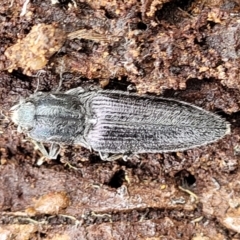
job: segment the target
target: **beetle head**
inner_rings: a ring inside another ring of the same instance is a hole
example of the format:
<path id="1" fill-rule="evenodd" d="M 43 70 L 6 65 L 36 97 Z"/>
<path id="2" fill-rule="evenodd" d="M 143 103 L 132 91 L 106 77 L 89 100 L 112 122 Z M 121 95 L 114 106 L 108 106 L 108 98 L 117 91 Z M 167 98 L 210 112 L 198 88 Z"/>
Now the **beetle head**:
<path id="1" fill-rule="evenodd" d="M 18 131 L 20 132 L 24 131 L 28 131 L 32 129 L 33 127 L 34 122 L 35 108 L 34 104 L 30 102 L 26 102 L 25 100 L 21 99 L 19 103 L 15 105 L 10 109 L 11 113 L 11 118 L 13 122 L 17 125 L 18 125 Z"/>

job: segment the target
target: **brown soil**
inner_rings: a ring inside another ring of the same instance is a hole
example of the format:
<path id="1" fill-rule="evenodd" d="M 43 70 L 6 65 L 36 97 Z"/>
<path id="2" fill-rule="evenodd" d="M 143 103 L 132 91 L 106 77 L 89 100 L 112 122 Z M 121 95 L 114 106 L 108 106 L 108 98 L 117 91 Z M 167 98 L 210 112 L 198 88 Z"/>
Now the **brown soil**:
<path id="1" fill-rule="evenodd" d="M 0 8 L 0 103 L 2 114 L 0 121 L 0 239 L 62 239 L 103 239 L 146 239 L 150 240 L 165 239 L 191 239 L 195 240 L 220 239 L 240 239 L 240 170 L 239 166 L 240 142 L 240 103 L 239 99 L 240 83 L 239 67 L 240 59 L 240 5 L 238 0 L 144 0 L 113 1 L 103 0 L 59 0 L 56 4 L 52 1 L 2 0 Z M 14 125 L 9 121 L 9 109 L 22 97 L 28 96 L 38 88 L 39 91 L 55 91 L 59 85 L 61 77 L 63 91 L 79 86 L 100 86 L 106 89 L 128 90 L 129 86 L 140 94 L 145 93 L 157 94 L 186 101 L 223 116 L 231 123 L 232 133 L 216 143 L 188 151 L 169 154 L 144 154 L 126 161 L 120 160 L 112 162 L 101 161 L 97 153 L 92 153 L 78 146 L 65 146 L 56 161 L 47 161 L 38 166 L 41 155 L 24 135 L 18 134 Z"/>

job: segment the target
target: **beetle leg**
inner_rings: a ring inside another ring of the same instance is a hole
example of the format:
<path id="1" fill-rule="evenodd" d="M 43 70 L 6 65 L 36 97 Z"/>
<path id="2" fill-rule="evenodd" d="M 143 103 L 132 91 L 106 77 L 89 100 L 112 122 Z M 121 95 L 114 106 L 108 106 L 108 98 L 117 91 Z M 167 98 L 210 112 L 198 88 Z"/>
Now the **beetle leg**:
<path id="1" fill-rule="evenodd" d="M 130 153 L 123 153 L 110 155 L 110 153 L 107 153 L 99 152 L 100 158 L 104 161 L 114 161 L 119 159 L 123 159 L 125 161 L 129 160 L 134 154 Z"/>
<path id="2" fill-rule="evenodd" d="M 49 158 L 52 159 L 57 159 L 58 154 L 59 155 L 61 148 L 60 150 L 60 145 L 55 143 L 51 143 L 50 149 L 49 152 Z"/>
<path id="3" fill-rule="evenodd" d="M 108 153 L 99 152 L 99 157 L 100 155 L 101 160 L 106 161 L 112 161 L 120 159 L 123 157 L 123 154 L 115 154 L 111 155 Z"/>
<path id="4" fill-rule="evenodd" d="M 42 154 L 44 158 L 51 159 L 56 159 L 60 151 L 60 147 L 59 144 L 53 143 L 51 143 L 50 147 L 49 152 L 47 151 L 45 147 L 41 142 L 33 141 L 34 144 L 37 148 Z"/>
<path id="5" fill-rule="evenodd" d="M 74 88 L 67 91 L 65 91 L 65 94 L 73 95 L 77 95 L 85 92 L 87 90 L 85 90 L 81 87 L 76 87 L 78 88 Z"/>

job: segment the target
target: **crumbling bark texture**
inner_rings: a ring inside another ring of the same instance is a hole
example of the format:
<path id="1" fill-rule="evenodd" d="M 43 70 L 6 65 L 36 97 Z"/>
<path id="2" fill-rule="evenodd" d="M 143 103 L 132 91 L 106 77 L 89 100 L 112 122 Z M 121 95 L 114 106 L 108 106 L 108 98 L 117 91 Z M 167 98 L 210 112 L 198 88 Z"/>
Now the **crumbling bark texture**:
<path id="1" fill-rule="evenodd" d="M 220 239 L 240 239 L 240 169 L 239 165 L 240 143 L 240 94 L 240 74 L 239 70 L 240 58 L 240 5 L 238 0 L 122 0 L 58 0 L 54 1 L 2 0 L 0 6 L 0 106 L 1 110 L 0 129 L 0 239 L 15 239 L 19 240 L 38 239 L 70 240 L 149 239 L 190 239 L 195 240 Z M 227 119 L 231 125 L 232 133 L 216 143 L 183 152 L 164 154 L 142 154 L 127 161 L 119 160 L 111 162 L 101 161 L 97 153 L 89 151 L 79 146 L 64 146 L 57 160 L 53 161 L 45 161 L 40 165 L 41 154 L 25 136 L 16 132 L 16 128 L 10 120 L 9 109 L 22 98 L 26 97 L 35 91 L 56 91 L 60 84 L 62 92 L 78 86 L 136 91 L 140 94 L 148 93 L 173 98 L 191 103 L 218 114 Z"/>

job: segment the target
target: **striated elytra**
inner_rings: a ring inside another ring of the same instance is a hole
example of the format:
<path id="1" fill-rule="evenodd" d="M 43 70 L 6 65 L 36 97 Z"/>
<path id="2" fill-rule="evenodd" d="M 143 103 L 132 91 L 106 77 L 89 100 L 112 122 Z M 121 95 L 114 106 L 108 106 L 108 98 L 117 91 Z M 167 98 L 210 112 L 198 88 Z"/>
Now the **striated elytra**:
<path id="1" fill-rule="evenodd" d="M 46 142 L 54 145 L 69 144 L 80 145 L 92 150 L 98 151 L 101 155 L 111 153 L 116 154 L 169 152 L 180 151 L 208 144 L 217 141 L 230 132 L 230 125 L 223 119 L 215 114 L 185 102 L 160 97 L 142 96 L 128 92 L 103 90 L 87 91 L 81 88 L 76 88 L 63 93 L 50 93 L 38 92 L 23 100 L 18 104 L 11 108 L 13 122 L 18 125 L 18 131 L 26 134 L 38 144 Z M 57 152 L 55 148 L 55 153 L 48 154 L 48 158 L 56 158 Z M 46 156 L 46 151 L 40 148 L 40 149 Z"/>

